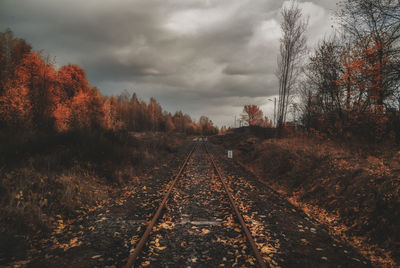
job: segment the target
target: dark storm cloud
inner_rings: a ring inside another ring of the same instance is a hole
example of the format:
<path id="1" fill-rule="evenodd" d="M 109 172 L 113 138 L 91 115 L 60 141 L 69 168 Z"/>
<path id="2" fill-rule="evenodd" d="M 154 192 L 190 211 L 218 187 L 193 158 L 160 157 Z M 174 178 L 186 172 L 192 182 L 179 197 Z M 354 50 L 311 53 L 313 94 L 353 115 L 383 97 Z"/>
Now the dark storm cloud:
<path id="1" fill-rule="evenodd" d="M 101 92 L 107 95 L 117 94 L 126 89 L 137 92 L 140 97 L 146 98 L 153 96 L 170 111 L 181 109 L 196 117 L 203 114 L 215 119 L 218 124 L 231 123 L 234 114 L 240 113 L 241 105 L 252 103 L 261 104 L 267 113 L 271 113 L 271 106 L 267 99 L 277 93 L 277 81 L 274 75 L 279 47 L 280 30 L 279 25 L 279 11 L 284 1 L 268 0 L 237 1 L 227 0 L 152 0 L 81 1 L 75 0 L 65 1 L 43 0 L 30 1 L 0 0 L 0 30 L 10 27 L 18 37 L 24 38 L 37 49 L 56 57 L 57 66 L 72 63 L 82 66 L 86 71 L 91 84 L 100 88 Z M 330 30 L 329 12 L 335 8 L 335 1 L 324 0 L 320 1 L 301 2 L 303 13 L 310 16 L 309 39 L 312 45 Z"/>

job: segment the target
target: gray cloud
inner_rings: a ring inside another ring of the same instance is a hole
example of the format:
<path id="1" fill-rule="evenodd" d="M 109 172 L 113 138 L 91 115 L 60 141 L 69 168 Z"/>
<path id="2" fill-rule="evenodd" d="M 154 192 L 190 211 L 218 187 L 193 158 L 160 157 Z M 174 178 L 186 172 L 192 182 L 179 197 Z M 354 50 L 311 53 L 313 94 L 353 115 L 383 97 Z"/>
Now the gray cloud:
<path id="1" fill-rule="evenodd" d="M 73 63 L 83 67 L 92 86 L 97 86 L 103 94 L 109 95 L 118 94 L 125 89 L 136 92 L 144 99 L 154 96 L 167 110 L 173 112 L 180 109 L 196 118 L 202 114 L 209 116 L 218 124 L 231 124 L 235 113 L 239 115 L 242 105 L 252 103 L 263 105 L 266 114 L 271 115 L 271 106 L 266 100 L 277 93 L 277 81 L 274 75 L 279 47 L 280 30 L 279 25 L 279 11 L 284 1 L 268 0 L 237 1 L 227 0 L 152 0 L 80 1 L 76 0 L 64 1 L 44 0 L 28 1 L 2 0 L 0 6 L 0 30 L 10 27 L 18 37 L 22 37 L 32 44 L 35 48 L 56 57 L 57 65 Z M 301 2 L 304 14 L 310 16 L 310 25 L 308 33 L 311 46 L 329 32 L 331 22 L 328 16 L 335 7 L 335 1 L 324 0 L 320 1 Z"/>

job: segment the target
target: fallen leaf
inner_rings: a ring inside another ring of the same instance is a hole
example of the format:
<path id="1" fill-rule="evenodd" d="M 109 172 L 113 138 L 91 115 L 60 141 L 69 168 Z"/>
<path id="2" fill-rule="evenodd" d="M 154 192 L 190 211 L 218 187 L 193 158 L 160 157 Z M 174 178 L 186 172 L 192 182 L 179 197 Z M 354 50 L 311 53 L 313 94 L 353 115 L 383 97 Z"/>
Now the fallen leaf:
<path id="1" fill-rule="evenodd" d="M 210 233 L 210 230 L 203 228 L 201 232 L 202 235 L 206 235 L 206 234 Z"/>
<path id="2" fill-rule="evenodd" d="M 276 249 L 269 245 L 266 245 L 261 248 L 261 252 L 265 254 L 275 253 L 276 251 Z"/>
<path id="3" fill-rule="evenodd" d="M 161 226 L 161 228 L 167 229 L 171 229 L 174 228 L 170 225 L 166 223 L 162 223 Z"/>
<path id="4" fill-rule="evenodd" d="M 30 260 L 22 260 L 24 261 L 19 261 L 15 263 L 14 262 L 14 267 L 17 267 L 28 264 L 28 263 L 32 261 Z"/>
<path id="5" fill-rule="evenodd" d="M 304 244 L 309 244 L 310 242 L 303 238 L 299 240 Z"/>
<path id="6" fill-rule="evenodd" d="M 72 247 L 76 247 L 81 245 L 82 243 L 83 242 L 79 242 L 77 237 L 74 237 L 74 238 L 70 240 L 70 242 L 69 246 Z"/>
<path id="7" fill-rule="evenodd" d="M 146 261 L 142 263 L 141 262 L 141 266 L 145 267 L 149 265 L 150 265 L 150 261 Z"/>

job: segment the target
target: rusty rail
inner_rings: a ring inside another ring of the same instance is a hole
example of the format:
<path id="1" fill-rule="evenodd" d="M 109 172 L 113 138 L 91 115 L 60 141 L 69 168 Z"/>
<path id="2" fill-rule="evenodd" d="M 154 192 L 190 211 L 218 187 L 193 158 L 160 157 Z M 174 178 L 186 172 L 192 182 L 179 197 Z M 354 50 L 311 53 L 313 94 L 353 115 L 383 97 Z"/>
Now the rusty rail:
<path id="1" fill-rule="evenodd" d="M 153 217 L 146 230 L 139 241 L 134 250 L 128 257 L 127 263 L 124 268 L 129 268 L 134 267 L 134 264 L 149 236 L 162 211 L 165 206 L 172 191 L 178 179 L 181 175 L 189 160 L 191 156 L 195 150 L 198 144 L 198 142 L 197 141 L 191 150 L 188 154 L 178 172 L 174 178 L 165 195 L 159 207 L 155 213 Z"/>
<path id="2" fill-rule="evenodd" d="M 205 149 L 219 178 L 221 181 L 224 188 L 226 192 L 232 208 L 238 220 L 252 249 L 258 263 L 258 266 L 262 268 L 266 268 L 267 267 L 263 259 L 260 254 L 257 246 L 239 210 L 235 204 L 233 197 L 230 192 L 222 176 L 220 171 L 215 163 L 215 162 L 205 143 L 203 143 Z"/>

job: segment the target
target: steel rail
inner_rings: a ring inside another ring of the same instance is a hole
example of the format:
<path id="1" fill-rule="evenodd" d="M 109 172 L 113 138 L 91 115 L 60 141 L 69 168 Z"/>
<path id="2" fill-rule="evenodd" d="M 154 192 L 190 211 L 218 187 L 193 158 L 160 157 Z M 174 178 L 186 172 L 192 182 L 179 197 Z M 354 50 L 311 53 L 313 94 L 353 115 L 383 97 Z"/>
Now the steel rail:
<path id="1" fill-rule="evenodd" d="M 231 206 L 234 211 L 236 216 L 239 221 L 242 228 L 251 247 L 258 263 L 259 267 L 263 268 L 267 267 L 263 259 L 260 254 L 257 246 L 241 214 L 234 201 L 233 197 L 230 192 L 224 180 L 222 175 L 215 162 L 210 152 L 209 152 L 205 142 L 203 142 L 204 147 L 220 180 L 221 181 L 230 202 Z"/>
<path id="2" fill-rule="evenodd" d="M 155 213 L 153 217 L 146 230 L 139 241 L 134 250 L 128 257 L 127 263 L 124 268 L 129 268 L 134 267 L 134 264 L 147 240 L 152 230 L 160 215 L 168 200 L 169 196 L 171 193 L 178 179 L 181 175 L 195 149 L 197 148 L 198 143 L 197 141 L 191 150 L 188 154 L 178 172 L 174 178 L 165 195 L 159 207 Z"/>

